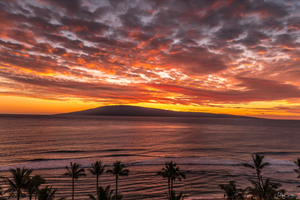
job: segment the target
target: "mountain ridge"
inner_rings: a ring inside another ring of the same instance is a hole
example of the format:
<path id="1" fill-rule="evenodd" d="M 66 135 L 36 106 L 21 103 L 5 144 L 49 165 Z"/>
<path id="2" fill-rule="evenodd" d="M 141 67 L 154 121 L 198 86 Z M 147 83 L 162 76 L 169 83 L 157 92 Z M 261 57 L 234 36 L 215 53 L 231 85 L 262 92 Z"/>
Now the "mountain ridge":
<path id="1" fill-rule="evenodd" d="M 255 117 L 240 116 L 236 115 L 222 114 L 207 113 L 199 112 L 187 112 L 175 111 L 153 108 L 149 108 L 136 106 L 122 105 L 114 105 L 112 106 L 105 106 L 86 110 L 67 113 L 57 114 L 60 115 L 84 115 L 105 116 L 134 116 L 155 117 L 205 117 L 226 118 L 253 118 Z"/>

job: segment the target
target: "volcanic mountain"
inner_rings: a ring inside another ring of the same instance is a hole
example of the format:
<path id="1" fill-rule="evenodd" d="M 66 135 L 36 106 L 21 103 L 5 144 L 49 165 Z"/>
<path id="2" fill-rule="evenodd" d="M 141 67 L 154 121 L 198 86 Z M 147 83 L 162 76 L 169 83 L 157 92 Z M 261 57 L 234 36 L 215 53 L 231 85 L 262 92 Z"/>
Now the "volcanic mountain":
<path id="1" fill-rule="evenodd" d="M 105 116 L 140 116 L 161 117 L 205 117 L 226 118 L 233 118 L 240 117 L 247 118 L 249 117 L 224 114 L 217 114 L 198 112 L 182 112 L 166 110 L 161 109 L 149 108 L 135 106 L 121 105 L 115 105 L 113 106 L 105 106 L 87 110 L 68 113 L 60 114 L 61 115 L 84 115 Z"/>

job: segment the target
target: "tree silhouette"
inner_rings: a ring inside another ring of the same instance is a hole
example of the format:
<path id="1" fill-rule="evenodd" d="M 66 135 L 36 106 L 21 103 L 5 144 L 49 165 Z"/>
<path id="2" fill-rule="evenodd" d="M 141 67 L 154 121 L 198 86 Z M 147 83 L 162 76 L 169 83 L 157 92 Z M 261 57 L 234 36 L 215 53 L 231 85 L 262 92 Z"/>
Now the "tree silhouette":
<path id="1" fill-rule="evenodd" d="M 107 170 L 107 173 L 113 173 L 111 174 L 115 175 L 116 179 L 116 194 L 115 198 L 118 199 L 122 197 L 118 196 L 117 190 L 118 188 L 118 180 L 119 176 L 128 176 L 129 172 L 129 170 L 128 169 L 124 169 L 125 167 L 122 163 L 121 165 L 121 161 L 116 161 L 114 164 L 114 166 L 112 170 Z"/>
<path id="2" fill-rule="evenodd" d="M 98 187 L 97 196 L 97 198 L 92 195 L 89 195 L 90 199 L 95 200 L 112 200 L 112 196 L 113 190 L 110 190 L 110 185 L 109 185 L 104 189 L 102 186 Z"/>
<path id="3" fill-rule="evenodd" d="M 2 188 L 3 187 L 0 187 L 0 200 L 7 200 L 3 197 Z"/>
<path id="4" fill-rule="evenodd" d="M 169 172 L 167 168 L 162 168 L 162 171 L 157 172 L 156 175 L 157 176 L 162 176 L 163 178 L 167 178 L 168 180 L 168 191 L 169 197 L 171 195 L 170 184 L 170 176 Z M 166 164 L 167 166 L 167 163 Z"/>
<path id="5" fill-rule="evenodd" d="M 297 178 L 300 178 L 300 158 L 298 158 L 296 162 L 295 160 L 294 162 L 297 166 L 299 168 L 293 170 L 298 174 Z M 300 186 L 296 186 L 299 187 L 300 187 Z"/>
<path id="6" fill-rule="evenodd" d="M 38 190 L 37 194 L 38 192 L 38 200 L 54 200 L 55 196 L 55 191 L 56 193 L 57 189 L 54 190 L 53 191 L 51 186 L 49 189 L 47 185 L 46 187 L 39 190 Z M 64 200 L 64 198 L 60 198 L 59 200 Z"/>
<path id="7" fill-rule="evenodd" d="M 171 195 L 167 195 L 168 200 L 183 200 L 184 199 L 183 192 L 180 192 L 177 196 L 174 190 L 172 190 L 170 194 Z"/>
<path id="8" fill-rule="evenodd" d="M 225 192 L 224 197 L 227 197 L 227 200 L 233 200 L 240 199 L 244 199 L 244 196 L 245 190 L 241 189 L 237 189 L 234 181 L 230 181 L 230 183 L 228 184 L 219 184 L 218 186 Z"/>
<path id="9" fill-rule="evenodd" d="M 19 168 L 15 169 L 10 169 L 10 171 L 12 174 L 12 179 L 6 178 L 7 183 L 8 181 L 9 187 L 5 192 L 5 193 L 9 193 L 9 198 L 16 196 L 17 198 L 17 200 L 19 200 L 21 196 L 25 196 L 25 194 L 24 192 L 28 184 L 28 182 L 30 179 L 30 175 L 32 172 L 32 170 L 30 170 L 23 168 L 22 170 Z"/>
<path id="10" fill-rule="evenodd" d="M 37 193 L 38 190 L 40 185 L 45 183 L 45 180 L 39 175 L 37 175 L 33 177 L 28 180 L 28 183 L 26 189 L 25 189 L 28 194 L 29 198 L 29 200 L 31 200 L 33 195 Z"/>
<path id="11" fill-rule="evenodd" d="M 92 174 L 96 176 L 96 191 L 98 192 L 99 185 L 98 187 L 99 176 L 103 174 L 105 166 L 105 165 L 103 166 L 101 161 L 96 161 L 96 162 L 92 164 L 92 169 L 88 169 L 88 171 Z"/>
<path id="12" fill-rule="evenodd" d="M 75 180 L 76 180 L 81 176 L 86 176 L 85 171 L 83 168 L 80 168 L 81 165 L 76 163 L 72 164 L 74 163 L 70 162 L 71 167 L 66 166 L 66 168 L 68 172 L 62 175 L 69 177 L 73 178 L 72 179 L 72 200 L 74 200 L 74 184 Z"/>
<path id="13" fill-rule="evenodd" d="M 261 176 L 261 170 L 267 166 L 268 166 L 271 164 L 267 162 L 265 163 L 263 163 L 264 156 L 262 156 L 258 154 L 254 155 L 256 156 L 252 155 L 252 160 L 253 158 L 254 165 L 246 164 L 242 164 L 246 167 L 253 169 L 255 169 L 257 174 L 258 182 L 258 183 L 261 188 L 263 184 L 263 180 Z"/>
<path id="14" fill-rule="evenodd" d="M 253 197 L 258 197 L 258 199 L 263 200 L 269 200 L 274 199 L 275 195 L 278 193 L 285 193 L 285 190 L 280 190 L 277 188 L 281 187 L 281 184 L 277 183 L 270 182 L 268 178 L 267 178 L 265 182 L 262 183 L 262 185 L 258 185 L 260 184 L 256 181 L 251 181 L 251 182 L 254 187 L 249 190 L 249 193 L 253 195 Z"/>
<path id="15" fill-rule="evenodd" d="M 250 181 L 254 188 L 249 187 L 249 194 L 252 194 L 254 198 L 255 197 L 256 197 L 261 200 L 266 200 L 273 199 L 278 192 L 284 193 L 284 190 L 280 190 L 278 189 L 281 185 L 282 184 L 272 182 L 267 178 L 264 183 L 262 176 L 261 177 L 261 172 L 265 167 L 270 165 L 270 163 L 266 162 L 267 163 L 263 163 L 264 156 L 262 156 L 257 154 L 254 156 L 253 154 L 252 157 L 254 165 L 246 164 L 242 164 L 246 167 L 257 170 L 256 171 L 257 178 L 258 180 L 257 181 L 251 180 Z"/>
<path id="16" fill-rule="evenodd" d="M 166 162 L 165 164 L 165 168 L 162 168 L 162 170 L 156 173 L 157 176 L 161 176 L 168 179 L 168 190 L 169 196 L 171 196 L 171 192 L 173 189 L 173 184 L 176 179 L 179 179 L 177 180 L 181 181 L 181 178 L 186 178 L 185 174 L 181 172 L 180 171 L 179 167 L 176 167 L 176 163 L 173 163 L 172 161 L 170 162 Z"/>

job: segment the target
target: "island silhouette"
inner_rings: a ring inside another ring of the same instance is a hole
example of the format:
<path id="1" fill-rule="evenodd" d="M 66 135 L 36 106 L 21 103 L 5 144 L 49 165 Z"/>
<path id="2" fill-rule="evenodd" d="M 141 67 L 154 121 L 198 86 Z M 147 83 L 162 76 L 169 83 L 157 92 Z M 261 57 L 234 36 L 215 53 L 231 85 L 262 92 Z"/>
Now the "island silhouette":
<path id="1" fill-rule="evenodd" d="M 199 112 L 184 112 L 167 110 L 152 108 L 124 105 L 114 105 L 112 106 L 105 106 L 81 111 L 59 114 L 60 115 L 84 115 L 105 116 L 132 116 L 165 117 L 204 117 L 225 118 L 252 118 L 254 117 L 241 116 L 225 114 L 218 114 Z"/>

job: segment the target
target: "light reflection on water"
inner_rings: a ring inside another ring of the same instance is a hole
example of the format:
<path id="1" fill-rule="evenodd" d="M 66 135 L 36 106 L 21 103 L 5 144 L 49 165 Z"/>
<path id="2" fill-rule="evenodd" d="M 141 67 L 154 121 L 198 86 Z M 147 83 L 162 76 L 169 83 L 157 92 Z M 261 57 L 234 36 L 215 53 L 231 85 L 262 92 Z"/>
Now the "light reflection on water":
<path id="1" fill-rule="evenodd" d="M 48 184 L 57 188 L 60 196 L 70 193 L 69 180 L 60 176 L 65 172 L 63 168 L 71 162 L 79 162 L 84 167 L 89 167 L 90 163 L 100 159 L 105 163 L 110 164 L 118 160 L 124 162 L 131 171 L 130 176 L 120 180 L 120 190 L 127 199 L 161 199 L 167 190 L 166 180 L 155 176 L 156 171 L 160 170 L 166 161 L 173 161 L 179 164 L 180 168 L 184 170 L 187 175 L 187 180 L 176 183 L 177 191 L 183 191 L 190 196 L 222 196 L 218 184 L 236 180 L 239 186 L 248 186 L 252 172 L 242 167 L 241 163 L 250 161 L 252 153 L 263 153 L 273 165 L 266 170 L 264 175 L 282 183 L 291 193 L 297 193 L 298 182 L 293 171 L 294 167 L 293 161 L 300 157 L 300 148 L 298 144 L 300 140 L 300 124 L 296 121 L 281 121 L 246 119 L 178 118 L 134 117 L 76 117 L 72 118 L 44 116 L 38 117 L 33 116 L 5 117 L 1 116 L 0 121 L 0 148 L 1 152 L 0 167 L 1 175 L 8 176 L 7 170 L 12 167 L 25 166 L 34 169 L 36 174 L 40 174 L 48 180 Z M 94 188 L 94 177 L 90 176 L 78 180 L 77 194 L 81 195 L 79 199 L 87 199 L 87 194 L 92 192 Z M 111 184 L 114 189 L 114 180 L 112 176 L 106 174 L 101 179 L 101 185 Z"/>

